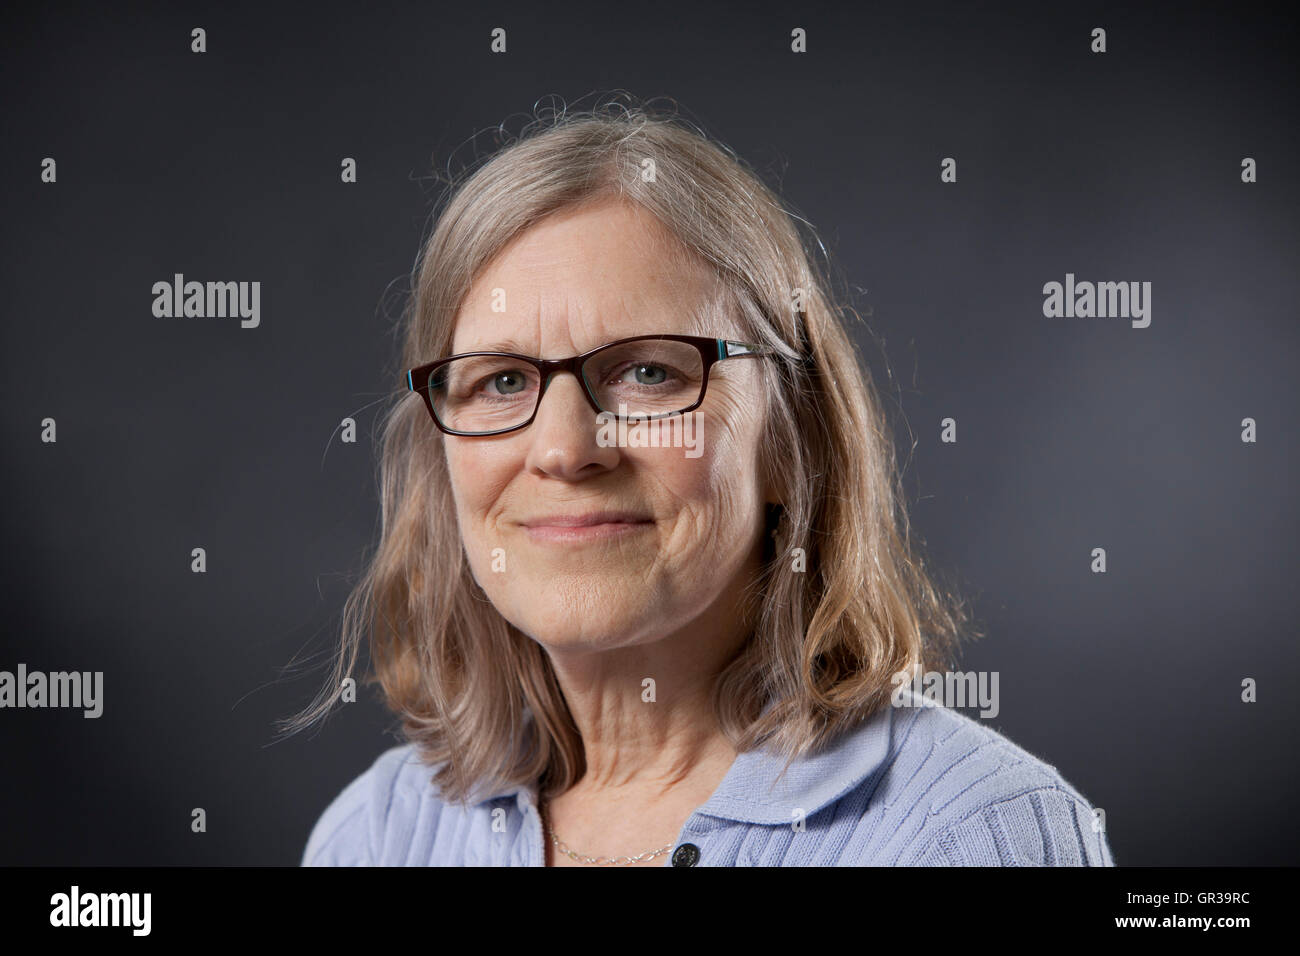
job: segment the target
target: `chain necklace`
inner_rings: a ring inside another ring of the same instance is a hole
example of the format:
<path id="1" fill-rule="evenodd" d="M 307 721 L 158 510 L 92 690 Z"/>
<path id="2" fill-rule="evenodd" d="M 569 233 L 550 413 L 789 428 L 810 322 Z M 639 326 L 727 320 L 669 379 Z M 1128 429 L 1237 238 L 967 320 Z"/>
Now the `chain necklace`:
<path id="1" fill-rule="evenodd" d="M 672 848 L 674 841 L 657 850 L 645 852 L 634 857 L 592 857 L 579 854 L 569 848 L 558 838 L 550 824 L 548 819 L 539 801 L 539 813 L 542 817 L 547 832 L 557 850 L 574 860 L 585 864 L 600 865 L 619 865 L 626 866 L 641 862 L 647 862 L 665 853 Z"/>

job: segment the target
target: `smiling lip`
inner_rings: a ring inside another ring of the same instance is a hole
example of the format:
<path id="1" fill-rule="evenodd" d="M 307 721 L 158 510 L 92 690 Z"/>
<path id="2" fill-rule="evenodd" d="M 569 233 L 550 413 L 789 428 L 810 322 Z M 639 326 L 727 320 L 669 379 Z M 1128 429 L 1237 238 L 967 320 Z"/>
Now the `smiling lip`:
<path id="1" fill-rule="evenodd" d="M 654 524 L 653 520 L 628 512 L 595 512 L 586 514 L 542 516 L 522 523 L 529 537 L 539 541 L 560 542 L 588 542 L 626 535 L 647 529 Z"/>

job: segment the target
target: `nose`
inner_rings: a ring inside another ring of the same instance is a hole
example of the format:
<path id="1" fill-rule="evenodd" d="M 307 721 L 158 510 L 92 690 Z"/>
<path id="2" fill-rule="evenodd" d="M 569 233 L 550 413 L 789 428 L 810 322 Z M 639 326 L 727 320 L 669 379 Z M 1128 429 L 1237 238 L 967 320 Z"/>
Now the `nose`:
<path id="1" fill-rule="evenodd" d="M 598 442 L 599 423 L 577 377 L 572 372 L 556 371 L 542 384 L 542 397 L 533 423 L 522 433 L 528 436 L 529 445 L 526 463 L 530 470 L 567 480 L 575 480 L 608 470 L 618 464 L 619 450 L 612 445 L 602 447 Z"/>

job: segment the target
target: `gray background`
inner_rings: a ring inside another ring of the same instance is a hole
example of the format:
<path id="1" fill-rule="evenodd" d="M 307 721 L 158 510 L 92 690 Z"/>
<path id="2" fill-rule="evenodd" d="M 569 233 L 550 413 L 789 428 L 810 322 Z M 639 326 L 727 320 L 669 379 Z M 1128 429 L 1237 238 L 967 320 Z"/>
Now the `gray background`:
<path id="1" fill-rule="evenodd" d="M 257 5 L 93 7 L 3 12 L 3 407 L 5 627 L 0 630 L 0 669 L 104 670 L 106 712 L 0 710 L 0 864 L 295 864 L 324 805 L 394 740 L 390 718 L 371 699 L 339 710 L 320 732 L 273 744 L 272 722 L 307 702 L 323 672 L 282 669 L 296 654 L 328 651 L 344 599 L 378 533 L 371 404 L 394 389 L 392 329 L 437 189 L 430 170 L 487 153 L 498 122 L 517 130 L 539 99 L 585 107 L 609 89 L 666 97 L 759 169 L 820 231 L 879 340 L 860 339 L 892 413 L 916 530 L 969 596 L 990 636 L 967 649 L 963 668 L 1000 671 L 1002 709 L 993 726 L 1050 763 L 1105 812 L 1119 864 L 1297 864 L 1296 773 L 1295 412 L 1297 196 L 1293 25 L 1262 7 L 916 4 L 852 9 L 804 3 L 746 7 L 659 4 L 560 6 L 413 4 L 274 12 Z M 1153 282 L 1153 323 L 1043 317 L 1041 286 L 1070 272 L 1080 279 Z M 153 318 L 151 285 L 178 272 L 199 280 L 261 280 L 263 321 Z M 359 419 L 359 443 L 340 445 L 333 430 L 346 414 Z M 487 52 L 491 27 L 508 28 L 509 54 Z M 339 183 L 341 157 L 358 157 L 359 184 Z M 809 54 L 788 52 L 790 27 L 808 29 Z M 1109 53 L 1089 53 L 1091 27 L 1108 28 Z M 957 418 L 959 443 L 938 443 L 939 420 Z M 938 182 L 943 156 L 958 158 L 958 184 Z M 208 53 L 189 53 L 189 29 L 208 29 Z M 58 185 L 38 181 L 42 157 L 58 159 Z M 1239 702 L 1241 678 L 1259 680 L 1259 703 Z M 1240 183 L 1241 157 L 1258 160 L 1260 182 Z M 207 809 L 208 833 L 190 833 L 190 808 Z M 1109 573 L 1091 574 L 1089 552 L 1106 547 Z M 194 545 L 208 549 L 208 573 L 189 572 Z M 1238 440 L 1245 416 L 1260 423 L 1257 445 Z M 58 420 L 58 444 L 38 440 L 43 417 Z"/>

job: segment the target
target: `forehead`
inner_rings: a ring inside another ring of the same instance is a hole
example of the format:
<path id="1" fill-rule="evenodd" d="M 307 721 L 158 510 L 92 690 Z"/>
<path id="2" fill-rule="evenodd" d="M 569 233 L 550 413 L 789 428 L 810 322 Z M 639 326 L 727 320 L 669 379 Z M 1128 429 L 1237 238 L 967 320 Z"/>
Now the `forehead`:
<path id="1" fill-rule="evenodd" d="M 539 222 L 515 238 L 478 274 L 457 315 L 452 352 L 504 349 L 544 355 L 581 352 L 615 338 L 656 333 L 725 335 L 722 287 L 710 269 L 692 254 L 649 212 L 628 202 L 610 201 L 591 206 L 561 211 Z"/>

